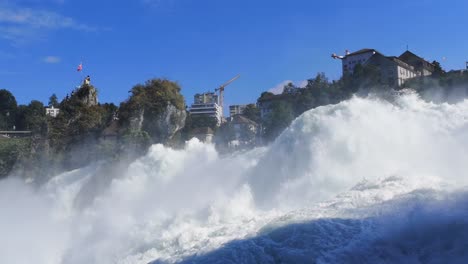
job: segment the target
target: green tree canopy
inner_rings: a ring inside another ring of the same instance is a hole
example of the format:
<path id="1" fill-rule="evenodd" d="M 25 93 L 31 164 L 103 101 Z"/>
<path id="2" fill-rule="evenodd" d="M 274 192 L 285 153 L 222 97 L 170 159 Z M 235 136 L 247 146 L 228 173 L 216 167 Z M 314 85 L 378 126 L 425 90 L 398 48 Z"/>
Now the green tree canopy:
<path id="1" fill-rule="evenodd" d="M 264 123 L 264 138 L 269 141 L 275 139 L 285 128 L 289 126 L 294 118 L 295 118 L 293 109 L 290 103 L 283 101 L 276 101 L 272 103 L 271 110 Z"/>
<path id="2" fill-rule="evenodd" d="M 18 130 L 28 130 L 37 133 L 43 134 L 46 132 L 47 124 L 46 115 L 43 103 L 36 100 L 32 100 L 28 106 L 21 105 L 18 109 L 18 112 L 16 120 L 16 125 Z"/>
<path id="3" fill-rule="evenodd" d="M 438 61 L 434 60 L 432 63 L 434 66 L 434 72 L 432 74 L 433 77 L 440 77 L 444 75 L 445 73 L 445 72 L 442 68 L 440 63 Z"/>
<path id="4" fill-rule="evenodd" d="M 51 107 L 52 107 L 52 106 L 56 108 L 60 106 L 59 105 L 58 99 L 55 93 L 53 94 L 49 97 L 49 101 L 48 106 Z"/>
<path id="5" fill-rule="evenodd" d="M 11 92 L 7 90 L 1 88 L 0 93 L 0 129 L 3 130 L 12 130 L 15 124 L 15 117 L 17 109 L 17 103 L 15 98 Z"/>
<path id="6" fill-rule="evenodd" d="M 170 102 L 180 110 L 185 110 L 185 102 L 183 97 L 180 92 L 181 90 L 180 86 L 176 83 L 163 79 L 152 79 L 143 84 L 139 84 L 133 87 L 130 91 L 131 94 L 129 98 L 126 102 L 121 103 L 119 114 L 120 119 L 124 122 L 129 120 L 134 111 L 141 109 L 143 109 L 150 114 L 157 114 L 162 112 Z"/>
<path id="7" fill-rule="evenodd" d="M 181 93 L 181 88 L 177 83 L 164 79 L 152 79 L 143 84 L 139 84 L 133 87 L 130 91 L 131 95 L 125 102 L 121 103 L 119 111 L 119 121 L 122 126 L 130 130 L 144 130 L 152 137 L 155 142 L 162 142 L 166 140 L 170 131 L 170 127 L 182 127 L 185 120 L 185 103 L 184 98 Z M 162 125 L 161 114 L 167 114 L 170 107 L 175 107 L 176 111 L 171 111 L 170 119 L 166 127 Z M 173 112 L 179 112 L 182 115 L 178 115 Z"/>
<path id="8" fill-rule="evenodd" d="M 243 115 L 253 121 L 258 123 L 260 120 L 260 111 L 255 104 L 248 104 L 243 111 L 242 114 Z"/>

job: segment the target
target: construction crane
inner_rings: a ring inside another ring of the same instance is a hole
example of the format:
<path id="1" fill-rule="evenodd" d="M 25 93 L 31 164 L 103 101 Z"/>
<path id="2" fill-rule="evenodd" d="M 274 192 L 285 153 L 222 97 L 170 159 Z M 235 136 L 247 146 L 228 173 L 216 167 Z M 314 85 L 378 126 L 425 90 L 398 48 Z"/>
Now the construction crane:
<path id="1" fill-rule="evenodd" d="M 223 112 L 224 109 L 223 107 L 224 101 L 224 91 L 225 87 L 233 82 L 240 77 L 240 74 L 239 74 L 219 87 L 220 88 L 215 89 L 216 92 L 220 91 L 219 92 L 219 103 Z"/>

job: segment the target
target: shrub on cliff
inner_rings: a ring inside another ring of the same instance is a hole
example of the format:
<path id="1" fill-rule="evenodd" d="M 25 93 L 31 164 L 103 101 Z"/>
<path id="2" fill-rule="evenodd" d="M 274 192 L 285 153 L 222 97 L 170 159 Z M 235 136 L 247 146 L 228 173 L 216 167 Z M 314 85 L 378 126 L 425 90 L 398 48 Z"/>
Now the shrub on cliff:
<path id="1" fill-rule="evenodd" d="M 119 121 L 122 128 L 134 131 L 146 131 L 156 143 L 164 143 L 174 135 L 178 131 L 183 128 L 186 118 L 184 97 L 182 96 L 180 86 L 175 82 L 164 79 L 152 79 L 143 84 L 138 84 L 132 88 L 130 97 L 120 105 L 119 114 Z"/>

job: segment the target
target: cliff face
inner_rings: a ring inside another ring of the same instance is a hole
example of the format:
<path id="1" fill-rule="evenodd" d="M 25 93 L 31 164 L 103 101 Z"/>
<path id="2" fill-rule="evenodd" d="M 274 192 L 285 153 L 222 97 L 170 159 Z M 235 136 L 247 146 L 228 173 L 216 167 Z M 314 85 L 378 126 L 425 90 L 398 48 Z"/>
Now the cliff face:
<path id="1" fill-rule="evenodd" d="M 186 118 L 186 111 L 177 109 L 174 105 L 168 104 L 164 112 L 158 118 L 155 123 L 156 125 L 155 130 L 156 134 L 161 142 L 168 141 L 166 140 L 172 139 L 173 136 L 184 127 Z"/>
<path id="2" fill-rule="evenodd" d="M 165 143 L 169 140 L 179 131 L 184 127 L 186 118 L 186 111 L 178 109 L 178 108 L 169 102 L 168 101 L 166 106 L 161 112 L 157 113 L 151 109 L 140 108 L 134 110 L 129 120 L 129 129 L 133 131 L 139 131 L 144 130 L 149 134 L 155 143 Z"/>
<path id="3" fill-rule="evenodd" d="M 127 101 L 121 104 L 119 111 L 119 120 L 123 131 L 128 130 L 136 132 L 143 131 L 147 133 L 151 138 L 152 143 L 161 143 L 165 144 L 173 138 L 175 134 L 185 126 L 186 115 L 184 99 L 180 92 L 181 89 L 177 83 L 162 79 L 154 79 L 148 81 L 144 84 L 137 85 L 131 89 L 131 95 Z"/>
<path id="4" fill-rule="evenodd" d="M 78 100 L 83 104 L 88 107 L 94 106 L 98 105 L 98 102 L 97 91 L 94 86 L 86 84 L 84 84 L 72 95 L 72 99 L 74 96 Z"/>

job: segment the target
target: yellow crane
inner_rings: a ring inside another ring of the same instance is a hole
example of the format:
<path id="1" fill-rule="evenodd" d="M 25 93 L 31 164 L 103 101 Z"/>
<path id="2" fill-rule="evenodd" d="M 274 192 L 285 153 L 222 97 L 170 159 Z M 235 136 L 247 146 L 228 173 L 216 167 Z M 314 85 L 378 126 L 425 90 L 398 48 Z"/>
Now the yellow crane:
<path id="1" fill-rule="evenodd" d="M 221 107 L 222 110 L 224 110 L 223 106 L 224 102 L 224 91 L 225 87 L 232 83 L 233 82 L 240 77 L 240 74 L 239 74 L 219 87 L 220 88 L 215 89 L 216 92 L 220 91 L 219 92 L 219 103 Z"/>

